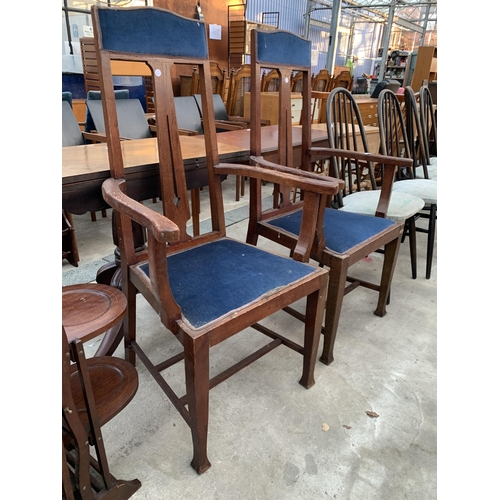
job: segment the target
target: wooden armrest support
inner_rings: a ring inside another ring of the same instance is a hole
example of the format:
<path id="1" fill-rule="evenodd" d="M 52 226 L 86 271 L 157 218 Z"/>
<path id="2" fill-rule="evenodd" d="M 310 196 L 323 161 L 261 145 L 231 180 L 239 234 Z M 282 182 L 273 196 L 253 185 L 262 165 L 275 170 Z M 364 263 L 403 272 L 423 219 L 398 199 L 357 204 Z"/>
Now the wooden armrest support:
<path id="1" fill-rule="evenodd" d="M 344 184 L 342 180 L 301 171 L 296 169 L 281 166 L 260 158 L 252 157 L 250 158 L 259 165 L 254 166 L 235 164 L 221 163 L 215 167 L 216 172 L 221 175 L 234 175 L 245 176 L 279 184 L 297 187 L 302 190 L 318 194 L 335 195 Z"/>
<path id="2" fill-rule="evenodd" d="M 104 199 L 112 208 L 125 215 L 151 231 L 155 239 L 159 242 L 163 243 L 174 242 L 178 240 L 180 236 L 180 232 L 178 226 L 167 218 L 126 195 L 124 191 L 126 183 L 124 179 L 118 179 L 110 178 L 105 180 L 102 186 L 102 191 Z"/>
<path id="3" fill-rule="evenodd" d="M 377 163 L 382 163 L 387 166 L 404 167 L 411 167 L 413 163 L 412 159 L 395 157 L 393 156 L 386 156 L 378 154 L 360 152 L 331 148 L 310 148 L 308 153 L 312 156 L 331 156 L 356 159 L 354 160 L 369 161 Z"/>

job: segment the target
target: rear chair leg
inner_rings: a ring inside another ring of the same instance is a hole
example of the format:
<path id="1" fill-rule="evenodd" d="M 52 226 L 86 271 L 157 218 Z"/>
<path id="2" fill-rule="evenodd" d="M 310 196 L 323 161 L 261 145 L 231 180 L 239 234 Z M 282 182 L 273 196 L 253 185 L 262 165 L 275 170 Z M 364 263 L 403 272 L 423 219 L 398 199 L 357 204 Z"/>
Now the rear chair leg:
<path id="1" fill-rule="evenodd" d="M 426 279 L 430 279 L 431 275 L 432 263 L 434 244 L 435 238 L 436 216 L 436 209 L 437 207 L 434 203 L 430 208 L 429 220 L 428 233 L 427 250 L 426 273 Z"/>
<path id="2" fill-rule="evenodd" d="M 412 274 L 412 279 L 417 279 L 417 266 L 416 243 L 416 235 L 415 218 L 411 217 L 408 221 L 409 229 L 409 236 L 410 254 Z"/>
<path id="3" fill-rule="evenodd" d="M 401 233 L 396 239 L 385 245 L 384 256 L 384 260 L 380 285 L 380 288 L 377 307 L 374 313 L 376 315 L 382 317 L 386 314 L 386 306 L 389 302 L 390 293 L 390 289 L 395 268 L 401 240 Z"/>

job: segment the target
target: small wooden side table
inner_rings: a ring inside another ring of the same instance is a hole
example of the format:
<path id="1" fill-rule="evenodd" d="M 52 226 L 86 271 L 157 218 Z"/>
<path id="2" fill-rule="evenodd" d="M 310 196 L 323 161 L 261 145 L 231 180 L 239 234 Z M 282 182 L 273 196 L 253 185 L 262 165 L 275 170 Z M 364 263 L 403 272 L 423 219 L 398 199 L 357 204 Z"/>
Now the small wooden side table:
<path id="1" fill-rule="evenodd" d="M 113 328 L 117 328 L 117 334 L 120 327 L 126 311 L 127 305 L 126 297 L 119 289 L 103 284 L 78 284 L 62 287 L 62 321 L 69 343 L 78 339 L 85 342 Z"/>

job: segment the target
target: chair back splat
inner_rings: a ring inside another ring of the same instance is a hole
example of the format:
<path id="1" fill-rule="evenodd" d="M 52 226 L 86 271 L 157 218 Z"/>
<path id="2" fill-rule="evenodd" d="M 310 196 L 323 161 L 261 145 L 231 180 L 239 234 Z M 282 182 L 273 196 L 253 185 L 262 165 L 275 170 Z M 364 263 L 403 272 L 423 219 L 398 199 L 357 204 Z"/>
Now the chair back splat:
<path id="1" fill-rule="evenodd" d="M 121 9 L 91 6 L 101 81 L 111 177 L 103 183 L 103 196 L 116 212 L 120 246 L 123 291 L 127 298 L 128 307 L 124 322 L 125 358 L 133 363 L 137 354 L 190 428 L 193 444 L 192 467 L 200 474 L 210 467 L 207 453 L 209 389 L 280 345 L 292 348 L 303 357 L 301 385 L 309 389 L 314 383 L 314 368 L 319 339 L 328 276 L 324 269 L 302 262 L 308 260 L 310 226 L 316 227 L 321 197 L 334 196 L 338 189 L 338 182 L 329 178 L 311 179 L 292 170 L 277 171 L 254 166 L 219 163 L 206 30 L 204 22 L 185 18 L 164 9 L 150 7 Z M 304 246 L 295 249 L 296 260 L 270 252 L 226 237 L 221 181 L 229 174 L 300 188 L 312 202 L 301 240 Z M 163 214 L 152 210 L 128 196 L 119 134 L 110 63 L 112 59 L 144 62 L 151 68 L 156 106 L 156 138 Z M 190 235 L 186 226 L 190 216 L 181 144 L 200 149 L 198 158 L 206 164 L 210 205 L 211 227 L 200 235 Z M 180 136 L 171 75 L 176 63 L 197 67 L 204 134 L 197 137 Z M 136 296 L 139 292 L 183 347 L 183 352 L 161 362 L 152 362 L 136 337 Z M 250 326 L 272 338 L 271 342 L 244 359 L 210 379 L 209 349 Z M 299 345 L 281 335 L 259 325 L 260 321 L 302 298 L 306 299 L 303 345 Z M 163 371 L 183 359 L 185 368 L 186 394 L 179 397 L 168 383 Z M 147 229 L 148 248 L 136 254 L 134 250 L 131 219 Z M 248 141 L 245 129 L 228 133 L 240 133 Z"/>

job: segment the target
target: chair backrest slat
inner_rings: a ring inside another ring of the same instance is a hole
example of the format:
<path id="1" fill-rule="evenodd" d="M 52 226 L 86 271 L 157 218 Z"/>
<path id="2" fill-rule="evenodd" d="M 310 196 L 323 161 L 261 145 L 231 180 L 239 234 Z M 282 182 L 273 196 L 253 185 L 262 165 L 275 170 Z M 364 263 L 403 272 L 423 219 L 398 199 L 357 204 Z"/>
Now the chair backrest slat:
<path id="1" fill-rule="evenodd" d="M 211 86 L 211 82 L 205 26 L 203 22 L 186 18 L 163 9 L 151 7 L 141 8 L 98 8 L 93 5 L 92 12 L 101 78 L 111 176 L 120 179 L 124 178 L 123 158 L 120 143 L 120 137 L 114 129 L 117 125 L 116 102 L 113 95 L 111 59 L 145 62 L 151 68 L 155 100 L 157 145 L 160 177 L 160 185 L 163 213 L 180 228 L 180 239 L 175 244 L 194 245 L 199 244 L 187 233 L 187 224 L 190 218 L 188 191 L 181 147 L 172 79 L 173 69 L 176 64 L 196 66 L 199 74 L 204 120 L 203 135 L 212 219 L 212 235 L 200 235 L 206 239 L 225 234 L 221 184 L 216 181 L 213 168 L 218 162 L 218 156 Z"/>

